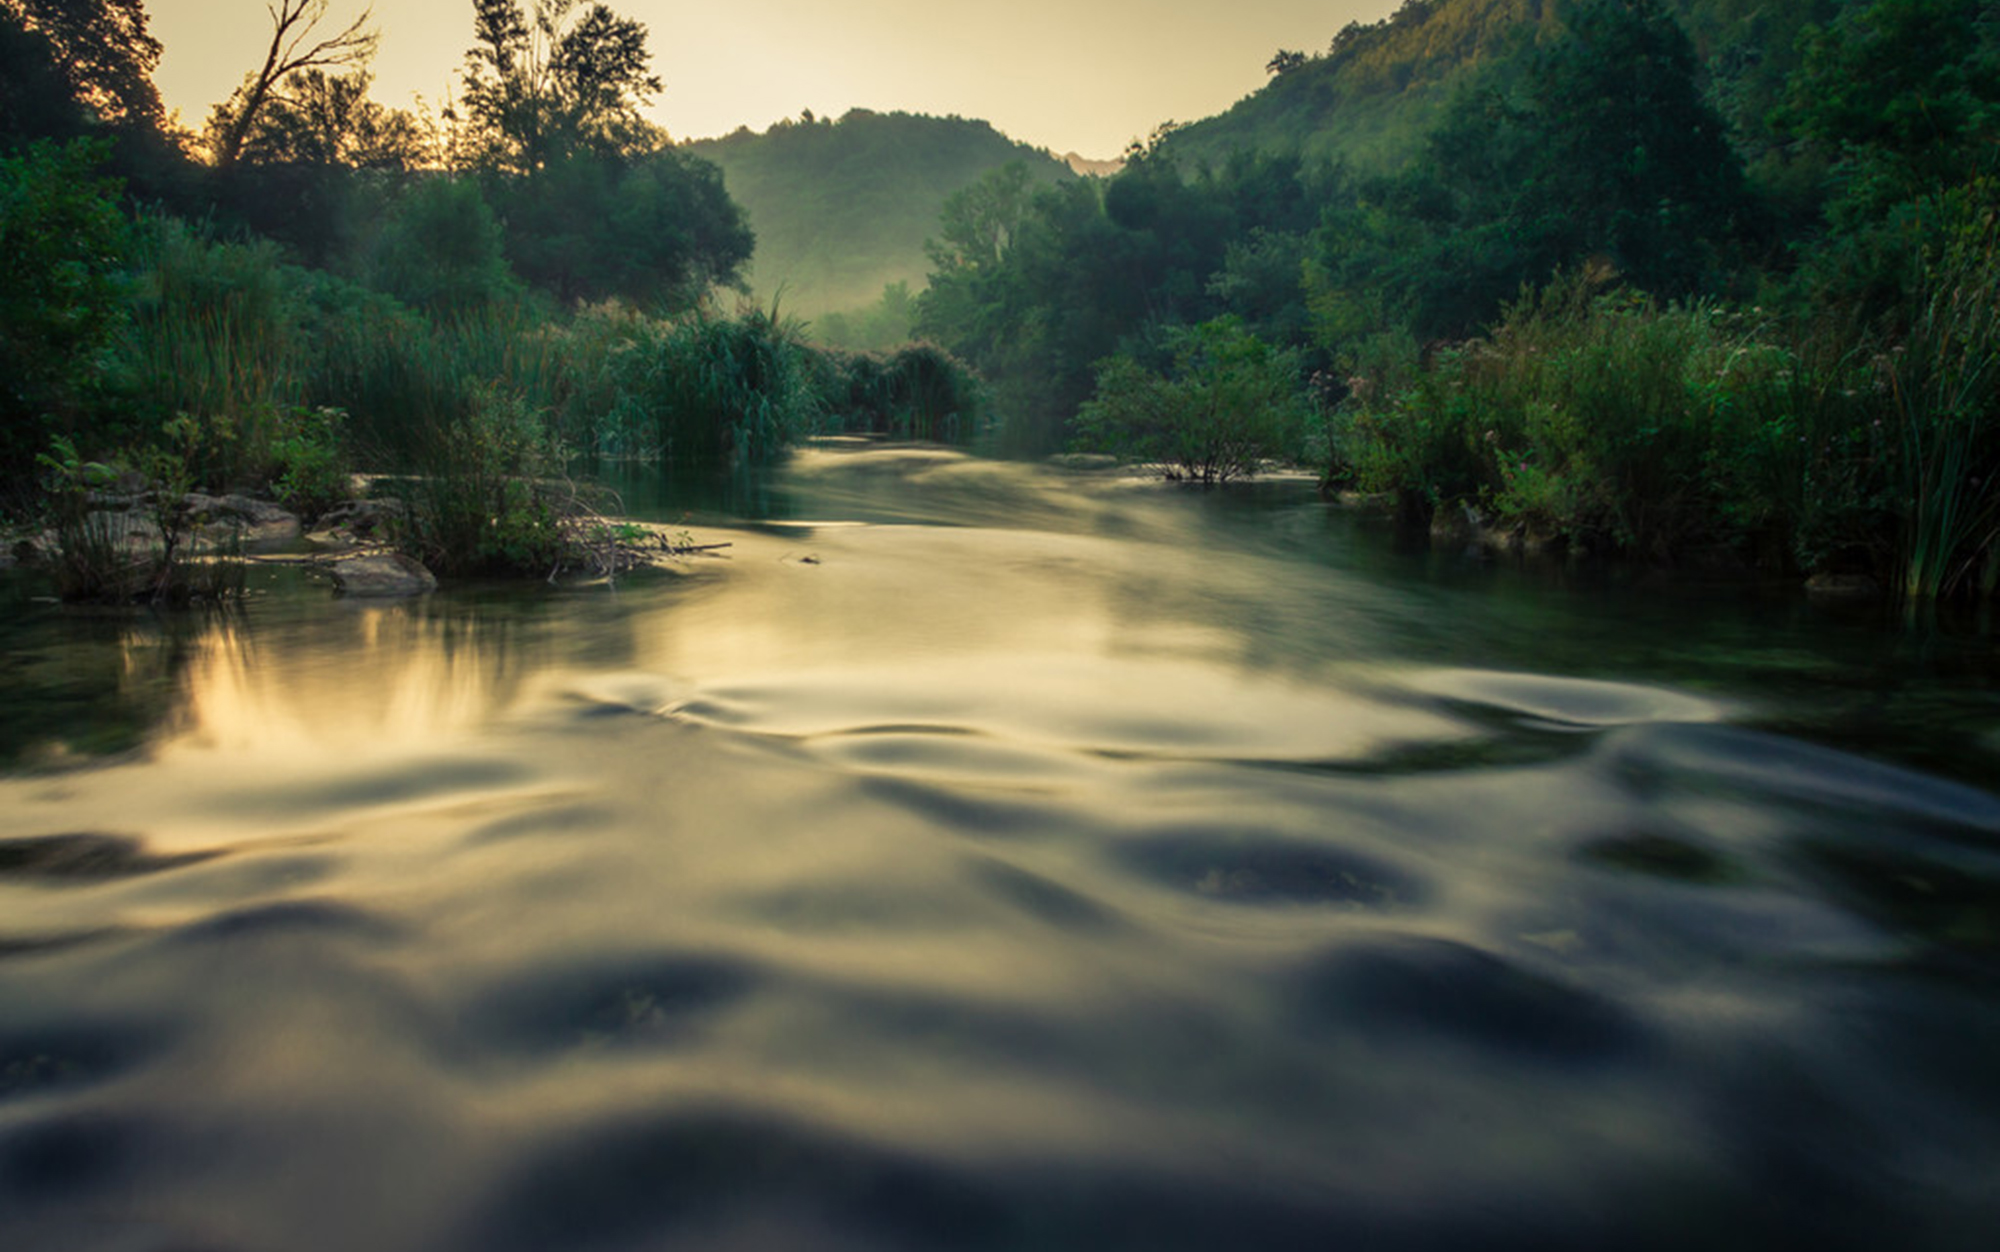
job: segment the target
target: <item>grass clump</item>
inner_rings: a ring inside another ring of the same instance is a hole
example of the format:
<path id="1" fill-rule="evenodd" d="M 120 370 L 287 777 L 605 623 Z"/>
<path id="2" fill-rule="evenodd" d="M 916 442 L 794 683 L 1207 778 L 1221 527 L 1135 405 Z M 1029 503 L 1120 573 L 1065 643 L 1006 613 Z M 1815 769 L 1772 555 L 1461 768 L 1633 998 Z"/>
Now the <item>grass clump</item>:
<path id="1" fill-rule="evenodd" d="M 678 321 L 641 323 L 617 367 L 619 421 L 630 438 L 647 440 L 645 450 L 673 460 L 731 460 L 748 465 L 770 461 L 797 439 L 817 431 L 825 418 L 824 398 L 814 383 L 811 350 L 803 342 L 796 327 L 771 313 L 751 309 L 729 318 L 703 308 Z"/>

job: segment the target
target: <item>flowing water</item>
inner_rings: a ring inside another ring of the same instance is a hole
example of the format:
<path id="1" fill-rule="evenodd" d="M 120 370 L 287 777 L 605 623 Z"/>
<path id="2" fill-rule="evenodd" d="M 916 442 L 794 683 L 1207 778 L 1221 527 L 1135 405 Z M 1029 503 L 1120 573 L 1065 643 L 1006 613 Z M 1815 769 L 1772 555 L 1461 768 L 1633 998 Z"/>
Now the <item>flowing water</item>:
<path id="1" fill-rule="evenodd" d="M 1992 1248 L 2000 1221 L 2000 801 L 1987 786 L 2000 750 L 1993 639 L 1825 615 L 1788 593 L 1661 587 L 1409 555 L 1294 482 L 1210 494 L 892 449 L 812 452 L 722 506 L 762 520 L 700 534 L 732 547 L 614 587 L 490 588 L 383 606 L 343 604 L 293 570 L 264 571 L 249 605 L 216 618 L 94 617 L 35 603 L 17 580 L 3 620 L 0 804 L 0 1248 L 151 1252 L 886 1249 Z"/>

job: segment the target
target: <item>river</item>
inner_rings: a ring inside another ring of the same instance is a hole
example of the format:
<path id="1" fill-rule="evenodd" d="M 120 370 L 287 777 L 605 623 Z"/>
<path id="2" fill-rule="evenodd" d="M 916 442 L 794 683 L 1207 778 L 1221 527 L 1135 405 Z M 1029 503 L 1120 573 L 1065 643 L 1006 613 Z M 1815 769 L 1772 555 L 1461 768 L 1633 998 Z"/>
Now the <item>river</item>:
<path id="1" fill-rule="evenodd" d="M 1990 1249 L 2000 1222 L 2000 666 L 1992 635 L 1827 612 L 1792 592 L 1398 552 L 1385 534 L 1286 480 L 1209 493 L 913 449 L 818 448 L 686 521 L 730 548 L 611 585 L 460 588 L 406 604 L 343 604 L 294 569 L 258 570 L 246 605 L 212 616 L 92 615 L 39 603 L 18 574 L 4 585 L 0 796 L 0 1248 L 120 1252 L 605 1252 L 646 1249 Z"/>

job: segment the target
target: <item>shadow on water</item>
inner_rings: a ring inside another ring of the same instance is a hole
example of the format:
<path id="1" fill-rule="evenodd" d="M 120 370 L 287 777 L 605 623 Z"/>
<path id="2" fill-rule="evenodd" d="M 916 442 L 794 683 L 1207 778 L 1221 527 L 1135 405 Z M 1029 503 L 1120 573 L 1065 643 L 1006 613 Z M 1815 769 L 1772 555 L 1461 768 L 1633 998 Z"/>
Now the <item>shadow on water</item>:
<path id="1" fill-rule="evenodd" d="M 2000 1212 L 2000 800 L 1991 787 L 2000 728 L 1991 637 L 1825 615 L 1791 592 L 1402 553 L 1295 481 L 1207 493 L 908 448 L 829 447 L 742 484 L 620 483 L 634 513 L 734 529 L 728 551 L 606 588 L 464 587 L 401 605 L 346 606 L 285 570 L 228 619 L 85 619 L 26 603 L 4 619 L 8 741 L 143 746 L 90 768 L 0 776 L 0 1247 L 430 1252 L 488 1249 L 1563 1249 L 1984 1249 Z"/>

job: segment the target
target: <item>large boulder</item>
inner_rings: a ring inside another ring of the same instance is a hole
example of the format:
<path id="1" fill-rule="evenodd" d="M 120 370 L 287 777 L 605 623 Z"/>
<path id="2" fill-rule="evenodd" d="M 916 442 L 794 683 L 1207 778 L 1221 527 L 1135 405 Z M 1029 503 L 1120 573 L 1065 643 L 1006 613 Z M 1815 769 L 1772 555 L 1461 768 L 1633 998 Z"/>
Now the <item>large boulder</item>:
<path id="1" fill-rule="evenodd" d="M 332 562 L 329 567 L 339 592 L 346 596 L 360 598 L 394 598 L 423 594 L 436 590 L 436 577 L 420 562 L 400 553 L 380 553 L 349 557 Z"/>
<path id="2" fill-rule="evenodd" d="M 182 501 L 189 515 L 197 524 L 201 538 L 213 543 L 240 542 L 244 548 L 257 549 L 288 544 L 300 538 L 303 528 L 298 517 L 274 503 L 236 494 L 219 497 L 190 492 Z"/>

